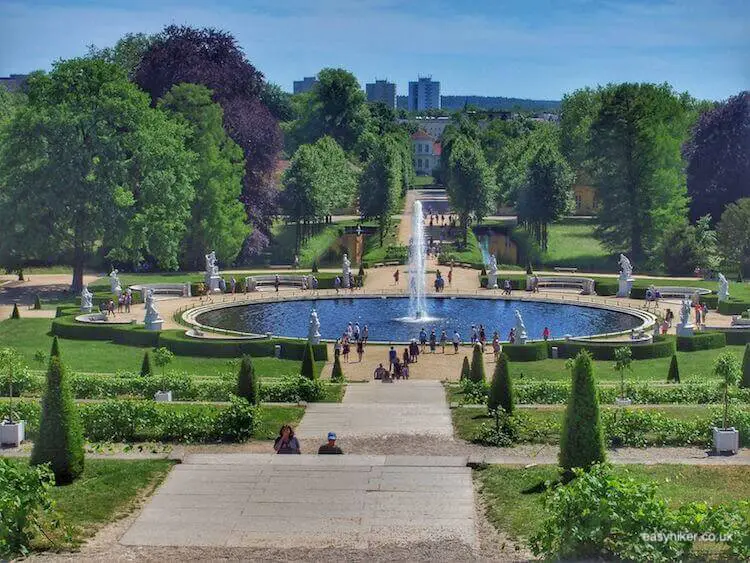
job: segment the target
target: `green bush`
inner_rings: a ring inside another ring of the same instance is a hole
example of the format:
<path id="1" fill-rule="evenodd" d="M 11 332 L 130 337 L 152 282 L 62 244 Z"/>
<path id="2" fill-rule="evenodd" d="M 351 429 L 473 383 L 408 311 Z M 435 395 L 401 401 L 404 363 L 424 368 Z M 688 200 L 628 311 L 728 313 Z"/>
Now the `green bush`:
<path id="1" fill-rule="evenodd" d="M 474 346 L 470 372 L 470 380 L 476 383 L 485 381 L 485 371 L 481 344 L 475 344 Z"/>
<path id="2" fill-rule="evenodd" d="M 505 353 L 501 353 L 497 360 L 491 385 L 489 389 L 488 402 L 488 410 L 494 411 L 501 407 L 508 415 L 512 415 L 515 407 L 515 399 L 508 358 Z"/>
<path id="3" fill-rule="evenodd" d="M 340 383 L 345 381 L 344 373 L 343 372 L 340 361 L 340 355 L 335 356 L 335 357 L 331 375 L 330 381 Z"/>
<path id="4" fill-rule="evenodd" d="M 726 301 L 719 302 L 718 307 L 718 312 L 723 315 L 739 315 L 746 311 L 750 308 L 750 302 L 737 300 L 730 298 L 730 300 Z"/>
<path id="5" fill-rule="evenodd" d="M 257 406 L 260 402 L 260 395 L 259 378 L 256 377 L 250 356 L 243 356 L 240 366 L 237 382 L 237 396 L 246 399 L 249 404 Z"/>
<path id="6" fill-rule="evenodd" d="M 14 303 L 13 309 L 10 318 L 16 320 L 20 319 L 20 314 L 17 303 Z"/>
<path id="7" fill-rule="evenodd" d="M 150 357 L 150 353 L 147 349 L 144 354 L 140 371 L 140 375 L 143 377 L 148 377 L 153 375 L 153 371 Z"/>
<path id="8" fill-rule="evenodd" d="M 283 377 L 280 383 L 263 387 L 264 400 L 272 402 L 300 402 L 298 401 L 313 402 L 324 400 L 326 393 L 326 386 L 319 378 L 313 379 L 309 379 L 300 375 L 295 375 Z"/>
<path id="9" fill-rule="evenodd" d="M 718 308 L 718 295 L 714 293 L 710 294 L 704 295 L 699 295 L 699 302 L 706 305 L 708 309 L 714 310 Z"/>
<path id="10" fill-rule="evenodd" d="M 726 341 L 728 345 L 742 345 L 750 343 L 750 330 L 744 329 L 740 329 L 734 330 L 730 329 L 724 331 Z"/>
<path id="11" fill-rule="evenodd" d="M 593 464 L 603 462 L 605 458 L 603 435 L 593 367 L 593 360 L 587 352 L 583 351 L 575 358 L 572 368 L 572 386 L 571 397 L 567 406 L 560 443 L 560 465 L 568 473 L 575 467 L 587 469 Z"/>
<path id="12" fill-rule="evenodd" d="M 701 350 L 716 349 L 726 347 L 726 335 L 722 332 L 700 332 L 690 336 L 677 336 L 677 350 L 687 352 Z"/>
<path id="13" fill-rule="evenodd" d="M 302 359 L 301 372 L 300 372 L 302 376 L 308 379 L 313 380 L 318 378 L 317 367 L 314 361 L 312 347 L 310 343 L 308 343 L 305 349 L 305 352 Z"/>
<path id="14" fill-rule="evenodd" d="M 595 291 L 596 295 L 603 296 L 614 296 L 618 294 L 619 288 L 619 283 L 611 281 L 600 281 L 598 279 L 595 283 Z"/>
<path id="15" fill-rule="evenodd" d="M 510 278 L 511 286 L 512 290 L 526 290 L 526 278 Z M 485 275 L 480 275 L 480 287 L 487 288 L 488 282 L 488 277 Z M 502 276 L 498 276 L 498 285 L 501 289 L 506 278 L 508 277 L 503 278 Z"/>
<path id="16" fill-rule="evenodd" d="M 29 552 L 32 540 L 38 529 L 43 529 L 42 522 L 51 520 L 50 515 L 55 507 L 50 495 L 50 490 L 54 482 L 54 476 L 47 466 L 32 467 L 24 466 L 16 461 L 0 458 L 0 559 L 13 559 L 17 556 L 24 556 Z"/>
<path id="17" fill-rule="evenodd" d="M 533 553 L 549 560 L 600 560 L 669 562 L 696 559 L 697 555 L 692 552 L 695 539 L 702 535 L 715 537 L 718 541 L 726 543 L 731 559 L 746 559 L 750 554 L 750 523 L 747 503 L 711 506 L 704 502 L 691 503 L 672 510 L 666 499 L 657 497 L 657 486 L 655 482 L 643 482 L 628 476 L 613 476 L 607 466 L 596 465 L 589 471 L 575 470 L 575 479 L 567 485 L 549 489 L 543 501 L 548 515 L 541 528 L 530 540 Z M 691 538 L 685 537 L 686 533 L 695 535 Z"/>
<path id="18" fill-rule="evenodd" d="M 471 369 L 469 361 L 467 356 L 464 356 L 461 369 L 460 376 L 460 381 L 471 381 Z"/>
<path id="19" fill-rule="evenodd" d="M 50 351 L 50 358 L 52 357 L 56 357 L 60 360 L 60 354 L 58 338 L 57 336 L 54 336 Z"/>
<path id="20" fill-rule="evenodd" d="M 508 359 L 514 362 L 526 362 L 543 360 L 548 358 L 549 347 L 547 342 L 542 341 L 538 342 L 528 342 L 525 344 L 504 344 L 502 348 L 503 352 L 508 356 Z"/>
<path id="21" fill-rule="evenodd" d="M 257 408 L 253 403 L 237 397 L 232 397 L 230 406 L 222 410 L 216 418 L 216 428 L 221 440 L 232 442 L 243 442 L 248 440 L 252 437 L 257 419 Z"/>
<path id="22" fill-rule="evenodd" d="M 680 379 L 678 362 L 676 353 L 672 357 L 669 368 L 667 379 L 667 383 L 680 383 Z"/>
<path id="23" fill-rule="evenodd" d="M 520 433 L 519 425 L 517 419 L 501 409 L 496 409 L 491 412 L 493 419 L 493 423 L 483 423 L 479 429 L 476 436 L 472 441 L 479 444 L 492 447 L 509 447 L 518 441 Z"/>
<path id="24" fill-rule="evenodd" d="M 42 306 L 40 298 L 38 294 L 34 296 L 36 297 L 35 298 L 33 308 L 35 310 L 41 310 L 42 308 Z"/>
<path id="25" fill-rule="evenodd" d="M 31 465 L 38 465 L 49 463 L 57 484 L 70 483 L 82 473 L 84 465 L 84 442 L 81 424 L 64 370 L 59 358 L 53 355 L 50 359 L 47 377 L 47 385 L 42 400 L 42 407 L 39 434 L 34 444 L 31 456 Z"/>
<path id="26" fill-rule="evenodd" d="M 615 342 L 609 344 L 604 341 L 593 343 L 562 341 L 549 342 L 549 346 L 557 346 L 560 358 L 572 358 L 577 356 L 581 351 L 585 350 L 596 360 L 614 361 L 615 350 L 623 344 Z M 653 343 L 643 344 L 634 344 L 630 345 L 633 360 L 650 359 L 664 357 L 671 357 L 676 351 L 676 339 L 671 336 L 660 336 L 654 338 Z"/>
<path id="27" fill-rule="evenodd" d="M 750 389 L 750 342 L 745 347 L 742 366 L 742 378 L 739 385 L 743 388 Z"/>

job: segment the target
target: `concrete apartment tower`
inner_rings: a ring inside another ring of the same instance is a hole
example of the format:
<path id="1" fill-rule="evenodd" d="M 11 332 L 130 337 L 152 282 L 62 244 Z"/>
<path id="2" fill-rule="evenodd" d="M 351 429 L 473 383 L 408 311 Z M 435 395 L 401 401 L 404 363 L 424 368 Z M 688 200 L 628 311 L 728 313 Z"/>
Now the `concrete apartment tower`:
<path id="1" fill-rule="evenodd" d="M 366 96 L 368 102 L 381 102 L 390 108 L 395 109 L 396 107 L 396 84 L 385 80 L 380 80 L 376 79 L 374 83 L 366 83 Z"/>
<path id="2" fill-rule="evenodd" d="M 417 81 L 413 81 L 409 82 L 408 102 L 408 111 L 424 111 L 430 109 L 440 109 L 441 105 L 440 90 L 440 82 L 432 80 L 431 76 L 424 77 L 420 76 Z"/>

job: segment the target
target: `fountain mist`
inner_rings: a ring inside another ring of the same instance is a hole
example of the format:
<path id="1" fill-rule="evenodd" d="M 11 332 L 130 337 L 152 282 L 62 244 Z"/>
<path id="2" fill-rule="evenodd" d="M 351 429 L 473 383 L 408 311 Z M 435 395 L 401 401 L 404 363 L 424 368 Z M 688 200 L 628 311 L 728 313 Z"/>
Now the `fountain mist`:
<path id="1" fill-rule="evenodd" d="M 425 268 L 425 249 L 424 220 L 421 201 L 418 200 L 414 202 L 412 220 L 412 235 L 409 253 L 409 282 L 410 286 L 409 311 L 409 315 L 413 318 L 417 319 L 427 317 L 425 294 L 425 281 L 426 277 Z"/>

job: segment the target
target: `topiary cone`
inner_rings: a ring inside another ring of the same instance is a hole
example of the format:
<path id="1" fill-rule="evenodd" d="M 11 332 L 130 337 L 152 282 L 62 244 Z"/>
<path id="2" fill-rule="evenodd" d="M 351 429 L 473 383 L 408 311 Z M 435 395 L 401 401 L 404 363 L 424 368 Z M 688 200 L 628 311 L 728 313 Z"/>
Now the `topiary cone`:
<path id="1" fill-rule="evenodd" d="M 311 380 L 317 379 L 318 375 L 317 371 L 317 367 L 314 360 L 314 353 L 311 344 L 308 342 L 305 347 L 301 367 L 301 375 Z"/>
<path id="2" fill-rule="evenodd" d="M 485 381 L 485 372 L 482 349 L 480 344 L 476 344 L 474 347 L 471 365 L 470 380 L 476 383 L 480 383 Z"/>
<path id="3" fill-rule="evenodd" d="M 469 361 L 467 356 L 464 356 L 463 362 L 462 364 L 460 376 L 460 380 L 466 380 L 470 379 L 471 369 Z"/>
<path id="4" fill-rule="evenodd" d="M 260 403 L 260 390 L 259 381 L 254 372 L 254 368 L 252 364 L 251 357 L 246 355 L 242 358 L 238 375 L 237 390 L 237 395 L 246 399 L 252 405 L 256 405 Z"/>
<path id="5" fill-rule="evenodd" d="M 335 357 L 331 375 L 331 382 L 335 382 L 337 383 L 345 381 L 345 378 L 340 361 L 340 355 L 336 355 Z"/>
<path id="6" fill-rule="evenodd" d="M 147 350 L 144 354 L 141 367 L 140 374 L 141 376 L 146 377 L 151 376 L 153 373 L 149 351 Z"/>
<path id="7" fill-rule="evenodd" d="M 571 393 L 566 410 L 560 445 L 559 463 L 567 476 L 571 475 L 573 468 L 578 467 L 588 470 L 593 464 L 605 461 L 605 453 L 603 435 L 596 384 L 593 371 L 593 362 L 589 353 L 584 350 L 577 355 L 573 363 Z"/>
<path id="8" fill-rule="evenodd" d="M 47 374 L 47 385 L 42 400 L 42 405 L 38 435 L 33 447 L 30 463 L 34 465 L 49 463 L 57 484 L 70 483 L 82 473 L 84 466 L 84 442 L 82 426 L 59 356 L 51 356 Z"/>
<path id="9" fill-rule="evenodd" d="M 501 407 L 507 414 L 512 415 L 515 407 L 515 401 L 510 373 L 508 358 L 505 353 L 501 353 L 498 358 L 495 368 L 491 385 L 489 390 L 488 401 L 488 411 L 494 411 Z"/>
<path id="10" fill-rule="evenodd" d="M 41 310 L 42 308 L 41 301 L 39 295 L 36 295 L 35 298 L 33 309 L 36 310 Z"/>
<path id="11" fill-rule="evenodd" d="M 17 320 L 21 318 L 17 303 L 14 303 L 13 309 L 10 318 L 13 319 Z"/>
<path id="12" fill-rule="evenodd" d="M 673 354 L 670 364 L 668 373 L 667 382 L 680 383 L 680 379 L 678 362 L 676 354 Z"/>
<path id="13" fill-rule="evenodd" d="M 744 388 L 750 388 L 750 342 L 745 347 L 742 366 L 742 378 L 739 385 Z"/>

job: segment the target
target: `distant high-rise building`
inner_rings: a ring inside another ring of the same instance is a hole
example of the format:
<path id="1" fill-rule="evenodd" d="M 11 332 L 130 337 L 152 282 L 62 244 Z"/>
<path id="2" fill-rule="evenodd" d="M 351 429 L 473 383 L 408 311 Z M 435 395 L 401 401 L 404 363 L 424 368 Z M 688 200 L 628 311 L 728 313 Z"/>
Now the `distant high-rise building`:
<path id="1" fill-rule="evenodd" d="M 428 77 L 419 77 L 417 82 L 413 81 L 409 82 L 408 102 L 408 111 L 422 111 L 430 109 L 441 109 L 440 85 L 440 81 L 433 81 L 429 75 Z"/>
<path id="2" fill-rule="evenodd" d="M 396 107 L 396 84 L 385 80 L 378 80 L 376 79 L 374 83 L 366 83 L 366 94 L 368 102 L 381 102 L 385 104 L 390 108 L 395 109 Z"/>
<path id="3" fill-rule="evenodd" d="M 4 86 L 7 90 L 12 91 L 17 91 L 21 89 L 26 82 L 28 75 L 26 74 L 11 74 L 7 77 L 0 77 L 0 85 Z"/>
<path id="4" fill-rule="evenodd" d="M 300 81 L 293 81 L 293 93 L 297 94 L 311 91 L 314 86 L 318 81 L 314 75 L 313 77 L 305 77 Z"/>

